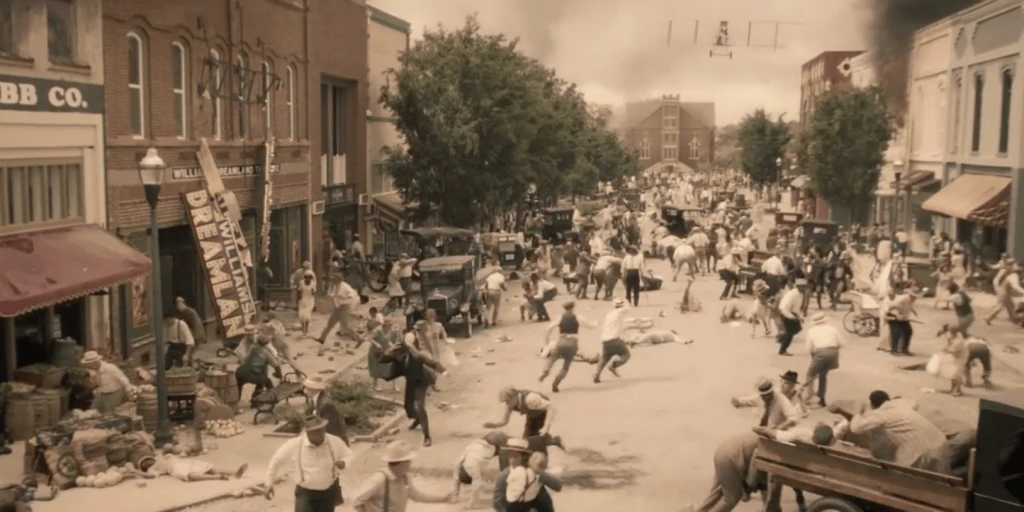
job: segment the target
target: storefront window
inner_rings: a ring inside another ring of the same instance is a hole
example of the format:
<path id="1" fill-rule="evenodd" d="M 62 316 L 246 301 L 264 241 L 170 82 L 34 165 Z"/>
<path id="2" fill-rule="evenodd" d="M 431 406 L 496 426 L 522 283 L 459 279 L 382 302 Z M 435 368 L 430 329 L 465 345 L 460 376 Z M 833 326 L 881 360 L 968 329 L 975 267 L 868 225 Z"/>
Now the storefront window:
<path id="1" fill-rule="evenodd" d="M 0 224 L 10 225 L 59 221 L 80 217 L 80 165 L 76 163 L 64 163 L 62 164 L 42 164 L 14 167 L 0 167 L 0 201 L 3 205 L 0 215 Z"/>
<path id="2" fill-rule="evenodd" d="M 279 287 L 287 287 L 291 275 L 305 260 L 309 259 L 308 249 L 306 211 L 305 206 L 297 206 L 273 211 L 271 215 L 270 244 L 270 260 L 268 264 L 274 275 L 273 285 Z"/>

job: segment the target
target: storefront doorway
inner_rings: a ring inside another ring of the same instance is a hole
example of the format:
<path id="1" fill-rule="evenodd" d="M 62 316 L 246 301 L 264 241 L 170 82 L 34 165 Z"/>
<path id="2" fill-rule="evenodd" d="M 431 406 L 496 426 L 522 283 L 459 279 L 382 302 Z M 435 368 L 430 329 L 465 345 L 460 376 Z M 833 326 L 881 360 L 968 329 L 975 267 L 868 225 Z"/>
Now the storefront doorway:
<path id="1" fill-rule="evenodd" d="M 86 331 L 87 327 L 86 318 L 85 297 L 57 304 L 49 308 L 36 310 L 8 319 L 0 319 L 0 342 L 5 348 L 9 342 L 14 344 L 14 360 L 10 367 L 18 368 L 41 363 L 52 363 L 53 340 L 61 338 L 71 338 L 81 347 L 85 346 Z M 0 375 L 3 382 L 9 381 L 14 377 L 7 372 L 9 355 L 7 350 L 1 350 Z"/>

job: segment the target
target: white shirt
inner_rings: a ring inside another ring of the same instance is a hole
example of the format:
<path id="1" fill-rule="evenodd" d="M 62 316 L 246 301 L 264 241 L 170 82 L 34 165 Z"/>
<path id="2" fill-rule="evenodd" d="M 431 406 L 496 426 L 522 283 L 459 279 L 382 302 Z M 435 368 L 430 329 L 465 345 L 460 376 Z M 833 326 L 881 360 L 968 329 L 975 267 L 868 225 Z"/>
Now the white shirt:
<path id="1" fill-rule="evenodd" d="M 642 255 L 636 254 L 638 255 L 627 255 L 624 259 L 623 257 L 622 268 L 624 270 L 639 270 L 643 269 L 644 265 L 644 260 Z"/>
<path id="2" fill-rule="evenodd" d="M 97 386 L 96 393 L 101 394 L 107 394 L 116 392 L 121 390 L 128 391 L 133 387 L 131 383 L 119 367 L 111 363 L 105 361 L 101 361 L 98 370 L 95 371 L 94 380 Z"/>
<path id="3" fill-rule="evenodd" d="M 482 439 L 477 439 L 470 444 L 465 450 L 461 459 L 461 466 L 472 479 L 474 487 L 483 481 L 482 471 L 483 472 L 484 465 L 496 456 L 496 450 L 494 446 Z"/>
<path id="4" fill-rule="evenodd" d="M 776 256 L 772 256 L 763 262 L 761 268 L 762 271 L 770 275 L 777 276 L 782 276 L 786 275 L 786 268 L 782 261 Z"/>
<path id="5" fill-rule="evenodd" d="M 556 286 L 550 282 L 546 280 L 541 280 L 537 282 L 535 297 L 537 299 L 541 299 L 545 293 L 551 290 L 556 289 Z"/>
<path id="6" fill-rule="evenodd" d="M 677 263 L 692 259 L 696 257 L 696 253 L 693 247 L 688 244 L 681 244 L 683 245 L 676 246 L 673 253 L 673 260 Z"/>
<path id="7" fill-rule="evenodd" d="M 595 265 L 594 266 L 594 270 L 604 270 L 608 269 L 611 265 L 613 261 L 613 257 L 606 255 L 599 257 Z"/>
<path id="8" fill-rule="evenodd" d="M 604 242 L 599 236 L 595 236 L 591 238 L 590 242 L 591 254 L 599 254 L 603 252 L 604 246 Z"/>
<path id="9" fill-rule="evenodd" d="M 801 314 L 802 296 L 798 288 L 793 288 L 785 292 L 779 304 L 779 311 L 782 316 L 791 319 L 795 319 Z"/>
<path id="10" fill-rule="evenodd" d="M 270 460 L 266 478 L 267 488 L 272 487 L 286 464 L 290 464 L 293 478 L 298 485 L 309 490 L 325 490 L 331 486 L 337 478 L 339 470 L 333 465 L 338 461 L 344 461 L 347 468 L 354 460 L 354 454 L 341 438 L 330 434 L 325 434 L 325 441 L 319 446 L 313 446 L 304 432 L 297 437 L 289 440 L 279 447 Z"/>
<path id="11" fill-rule="evenodd" d="M 510 468 L 507 479 L 506 494 L 506 500 L 511 503 L 516 503 L 529 502 L 536 499 L 543 486 L 539 480 L 538 475 L 533 470 L 522 466 Z"/>
<path id="12" fill-rule="evenodd" d="M 175 318 L 169 318 L 165 323 L 165 339 L 167 343 L 181 343 L 190 346 L 194 346 L 195 342 L 194 338 L 187 324 L 182 320 Z"/>
<path id="13" fill-rule="evenodd" d="M 345 305 L 354 306 L 359 303 L 359 299 L 358 294 L 354 288 L 346 282 L 342 281 L 338 285 L 337 289 L 332 297 L 336 305 Z"/>
<path id="14" fill-rule="evenodd" d="M 624 316 L 628 313 L 628 309 L 624 307 L 620 307 L 609 312 L 603 320 L 601 341 L 609 341 L 615 339 L 620 339 L 624 321 Z"/>
<path id="15" fill-rule="evenodd" d="M 502 290 L 503 285 L 506 283 L 506 279 L 504 275 L 500 272 L 495 272 L 486 278 L 486 288 L 489 290 Z"/>
<path id="16" fill-rule="evenodd" d="M 813 355 L 818 350 L 833 348 L 842 348 L 844 345 L 841 335 L 837 329 L 830 325 L 816 325 L 805 331 L 805 339 L 808 352 Z"/>

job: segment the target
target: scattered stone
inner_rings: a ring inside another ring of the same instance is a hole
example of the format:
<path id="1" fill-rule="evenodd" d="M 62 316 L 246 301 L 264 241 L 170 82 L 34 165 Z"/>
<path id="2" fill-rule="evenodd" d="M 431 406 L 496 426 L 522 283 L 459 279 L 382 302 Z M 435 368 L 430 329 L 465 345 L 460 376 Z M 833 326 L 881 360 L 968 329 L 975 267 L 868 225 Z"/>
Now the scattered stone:
<path id="1" fill-rule="evenodd" d="M 660 310 L 658 313 L 658 316 L 663 318 L 664 317 L 666 316 L 664 312 L 665 311 Z"/>
<path id="2" fill-rule="evenodd" d="M 487 351 L 489 353 L 495 352 L 495 349 L 493 348 L 488 348 Z"/>
<path id="3" fill-rule="evenodd" d="M 350 348 L 348 348 L 343 352 L 347 355 L 353 355 L 355 354 L 355 350 Z"/>
<path id="4" fill-rule="evenodd" d="M 485 364 L 487 366 L 492 366 L 496 364 L 495 362 L 491 361 L 486 361 Z"/>
<path id="5" fill-rule="evenodd" d="M 932 388 L 925 387 L 921 389 L 921 392 L 924 393 L 931 394 L 936 393 L 936 390 Z"/>
<path id="6" fill-rule="evenodd" d="M 512 338 L 506 335 L 502 335 L 496 338 L 495 339 L 495 343 L 506 343 L 511 342 L 514 340 Z"/>
<path id="7" fill-rule="evenodd" d="M 335 358 L 334 356 L 329 356 L 327 359 L 327 360 L 332 362 L 333 360 L 334 362 Z"/>
<path id="8" fill-rule="evenodd" d="M 392 435 L 390 436 L 397 435 L 401 430 L 401 429 L 397 427 L 396 427 L 389 429 L 386 433 L 386 435 Z"/>
<path id="9" fill-rule="evenodd" d="M 147 483 L 142 481 L 138 481 L 137 483 L 136 481 L 136 487 L 141 488 L 145 488 L 147 487 Z"/>
<path id="10" fill-rule="evenodd" d="M 1020 352 L 1020 348 L 1019 350 L 1016 346 L 1014 346 L 1008 345 L 1004 346 L 1003 351 L 1006 353 L 1016 354 Z"/>
<path id="11" fill-rule="evenodd" d="M 339 341 L 335 341 L 333 345 L 336 348 L 340 348 L 342 345 L 343 344 Z"/>

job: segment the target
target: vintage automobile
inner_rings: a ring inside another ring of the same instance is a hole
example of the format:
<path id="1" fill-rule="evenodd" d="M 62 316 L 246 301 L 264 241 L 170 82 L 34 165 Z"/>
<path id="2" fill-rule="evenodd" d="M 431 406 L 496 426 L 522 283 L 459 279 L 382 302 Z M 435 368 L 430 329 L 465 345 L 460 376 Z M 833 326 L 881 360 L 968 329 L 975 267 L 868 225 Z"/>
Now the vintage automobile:
<path id="1" fill-rule="evenodd" d="M 475 232 L 466 229 L 447 227 L 426 227 L 398 231 L 399 240 L 386 242 L 383 258 L 373 259 L 367 262 L 370 289 L 376 292 L 383 292 L 387 286 L 387 280 L 396 259 L 403 252 L 420 261 L 435 257 L 453 255 L 465 255 L 474 251 Z M 418 271 L 414 270 L 414 280 L 418 281 Z"/>
<path id="2" fill-rule="evenodd" d="M 811 512 L 1017 512 L 1024 510 L 1024 390 L 1013 389 L 982 398 L 976 424 L 976 446 L 967 451 L 966 458 L 951 474 L 942 474 L 877 460 L 865 449 L 848 445 L 819 446 L 800 441 L 785 442 L 765 437 L 760 438 L 753 462 L 754 468 L 767 474 L 768 481 L 816 495 L 817 499 L 809 503 L 805 510 Z"/>
<path id="3" fill-rule="evenodd" d="M 544 222 L 541 234 L 543 239 L 554 245 L 561 245 L 568 241 L 579 243 L 579 234 L 574 231 L 573 221 L 574 209 L 572 206 L 559 206 L 544 209 Z"/>
<path id="4" fill-rule="evenodd" d="M 670 234 L 682 238 L 688 236 L 690 230 L 695 222 L 694 218 L 697 214 L 702 212 L 702 209 L 691 206 L 685 206 L 665 205 L 661 211 L 661 215 Z M 690 217 L 690 222 L 687 221 L 687 217 Z"/>
<path id="5" fill-rule="evenodd" d="M 838 237 L 840 226 L 833 222 L 808 219 L 804 219 L 799 222 L 798 231 L 800 252 L 805 253 L 813 246 L 819 246 L 826 250 L 833 245 Z"/>
<path id="6" fill-rule="evenodd" d="M 490 257 L 493 262 L 501 267 L 506 276 L 511 279 L 517 278 L 525 256 L 523 248 L 518 247 L 517 235 L 509 233 L 488 233 L 481 236 L 483 248 L 486 254 Z"/>
<path id="7" fill-rule="evenodd" d="M 637 189 L 632 189 L 624 188 L 618 192 L 617 204 L 634 211 L 640 211 L 644 209 L 644 205 L 641 198 L 640 191 Z"/>
<path id="8" fill-rule="evenodd" d="M 794 228 L 799 225 L 804 218 L 804 214 L 796 212 L 777 212 L 774 217 L 775 224 L 776 228 L 780 228 L 785 227 Z"/>
<path id="9" fill-rule="evenodd" d="M 482 323 L 484 307 L 474 282 L 478 259 L 472 255 L 433 257 L 419 262 L 420 286 L 419 296 L 410 298 L 410 304 L 406 309 L 407 327 L 411 328 L 413 323 L 422 317 L 427 309 L 432 309 L 436 312 L 438 320 L 444 324 L 446 328 L 453 323 L 462 323 L 465 327 L 467 337 L 472 337 L 473 323 Z"/>
<path id="10" fill-rule="evenodd" d="M 773 251 L 779 244 L 780 238 L 788 241 L 792 241 L 794 229 L 798 226 L 804 215 L 796 212 L 779 212 L 774 215 L 775 221 L 775 227 L 770 229 L 766 241 L 766 248 Z"/>

